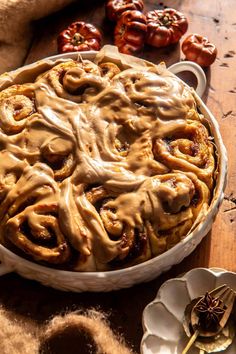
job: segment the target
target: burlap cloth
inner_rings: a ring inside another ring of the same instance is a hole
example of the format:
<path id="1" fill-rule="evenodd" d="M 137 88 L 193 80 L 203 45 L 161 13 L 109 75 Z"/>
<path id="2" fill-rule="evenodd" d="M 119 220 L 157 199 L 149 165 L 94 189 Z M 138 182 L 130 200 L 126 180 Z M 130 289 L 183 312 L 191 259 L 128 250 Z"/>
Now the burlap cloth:
<path id="1" fill-rule="evenodd" d="M 37 20 L 52 13 L 60 10 L 67 5 L 75 1 L 85 1 L 83 0 L 0 0 L 0 73 L 14 69 L 22 65 L 23 63 L 32 39 L 32 27 L 33 21 Z"/>

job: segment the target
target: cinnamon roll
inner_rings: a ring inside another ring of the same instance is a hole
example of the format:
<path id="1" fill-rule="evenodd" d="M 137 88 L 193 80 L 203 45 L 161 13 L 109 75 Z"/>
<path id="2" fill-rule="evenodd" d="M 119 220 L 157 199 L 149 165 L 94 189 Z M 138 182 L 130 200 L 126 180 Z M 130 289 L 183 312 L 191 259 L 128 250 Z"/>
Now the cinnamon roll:
<path id="1" fill-rule="evenodd" d="M 100 69 L 101 69 L 102 76 L 107 77 L 110 79 L 111 79 L 116 75 L 120 73 L 120 70 L 116 64 L 110 62 L 107 62 L 99 64 Z"/>
<path id="2" fill-rule="evenodd" d="M 179 79 L 170 75 L 163 76 L 151 71 L 139 71 L 135 69 L 128 69 L 118 74 L 115 78 L 123 87 L 127 95 L 136 106 L 142 108 L 142 114 L 146 111 L 151 115 L 165 120 L 174 119 L 178 117 L 185 119 L 189 118 L 195 115 L 196 109 L 196 104 L 192 97 L 191 92 L 183 85 L 179 85 Z M 166 98 L 167 94 L 169 96 L 168 101 Z"/>
<path id="3" fill-rule="evenodd" d="M 60 97 L 77 103 L 86 102 L 90 100 L 94 95 L 96 95 L 105 88 L 108 83 L 105 77 L 103 79 L 101 76 L 101 72 L 97 66 L 89 61 L 86 60 L 79 63 L 73 61 L 69 61 L 65 63 L 58 64 L 44 75 L 41 75 L 38 79 L 38 84 L 47 85 Z"/>
<path id="4" fill-rule="evenodd" d="M 63 234 L 60 229 L 58 217 L 58 210 L 57 195 L 59 191 L 57 186 L 53 179 L 52 173 L 48 167 L 39 163 L 32 167 L 28 165 L 26 165 L 19 179 L 14 181 L 11 190 L 8 191 L 0 207 L 1 231 L 2 242 L 7 245 L 12 244 L 33 258 L 33 259 L 55 264 L 63 263 L 70 258 L 70 247 Z"/>
<path id="5" fill-rule="evenodd" d="M 198 110 L 196 102 L 191 90 L 168 71 L 151 66 L 122 64 L 119 58 L 96 64 L 80 58 L 76 61 L 66 59 L 43 72 L 35 79 L 34 68 L 22 69 L 21 79 L 26 69 L 27 83 L 18 84 L 19 80 L 0 92 L 0 242 L 17 253 L 35 261 L 48 265 L 76 271 L 103 271 L 121 268 L 140 263 L 161 254 L 178 243 L 200 223 L 210 206 L 216 180 L 217 154 L 210 132 Z M 30 84 L 30 70 L 32 70 L 32 79 Z"/>
<path id="6" fill-rule="evenodd" d="M 124 225 L 128 225 L 130 232 L 128 239 L 129 241 L 129 251 L 126 258 L 132 263 L 138 263 L 140 259 L 147 259 L 159 254 L 172 247 L 182 239 L 190 230 L 198 216 L 201 210 L 207 211 L 210 199 L 210 193 L 208 187 L 202 182 L 192 173 L 183 173 L 177 172 L 151 177 L 144 182 L 137 191 L 130 193 L 122 194 L 113 200 L 109 200 L 101 206 L 100 214 L 105 227 L 109 230 L 110 234 L 117 234 L 121 235 L 121 231 L 125 232 Z M 122 234 L 123 239 L 127 237 Z"/>
<path id="7" fill-rule="evenodd" d="M 171 169 L 179 169 L 183 171 L 193 172 L 211 188 L 213 184 L 213 180 L 215 168 L 214 147 L 210 139 L 206 127 L 199 121 L 195 121 L 189 120 L 184 127 L 178 128 L 176 126 L 174 130 L 167 133 L 162 137 L 155 140 L 153 150 L 154 156 L 156 160 L 162 162 Z"/>
<path id="8" fill-rule="evenodd" d="M 28 165 L 26 161 L 22 161 L 15 156 L 9 152 L 5 150 L 4 150 L 0 152 L 0 159 L 1 163 L 0 170 L 0 202 L 3 202 L 6 196 L 11 190 L 13 188 L 27 166 Z"/>
<path id="9" fill-rule="evenodd" d="M 22 85 L 14 85 L 0 92 L 0 126 L 1 130 L 7 134 L 15 134 L 20 132 L 25 126 L 28 118 L 36 112 L 34 94 L 34 90 L 31 84 L 26 84 Z"/>
<path id="10" fill-rule="evenodd" d="M 64 263 L 70 259 L 71 253 L 70 246 L 62 232 L 58 221 L 57 208 L 57 203 L 50 203 L 48 204 L 37 204 L 27 208 L 22 212 L 9 219 L 6 223 L 4 230 L 7 234 L 8 242 L 10 241 L 15 246 L 34 259 L 34 260 L 39 261 L 47 262 L 51 264 L 59 264 Z"/>
<path id="11" fill-rule="evenodd" d="M 85 194 L 88 201 L 96 207 L 107 235 L 112 240 L 119 241 L 117 248 L 118 253 L 113 255 L 113 258 L 107 263 L 107 267 L 116 267 L 130 264 L 135 259 L 136 264 L 151 257 L 150 248 L 148 245 L 148 241 L 145 228 L 141 227 L 137 225 L 137 228 L 125 222 L 117 216 L 115 208 L 112 208 L 108 205 L 117 198 L 117 193 L 110 191 L 103 187 L 99 186 L 91 189 Z"/>
<path id="12" fill-rule="evenodd" d="M 43 160 L 48 165 L 52 168 L 54 173 L 54 177 L 56 181 L 60 181 L 70 176 L 72 173 L 75 166 L 75 158 L 73 152 L 73 146 L 70 140 L 66 141 L 59 137 L 54 137 L 43 145 L 41 147 L 41 153 Z"/>

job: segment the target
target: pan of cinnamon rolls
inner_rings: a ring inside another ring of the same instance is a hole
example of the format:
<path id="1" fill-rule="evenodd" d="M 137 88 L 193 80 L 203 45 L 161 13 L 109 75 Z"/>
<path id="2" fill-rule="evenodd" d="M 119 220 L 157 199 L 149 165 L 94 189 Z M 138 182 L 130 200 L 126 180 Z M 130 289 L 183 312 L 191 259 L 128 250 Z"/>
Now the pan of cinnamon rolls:
<path id="1" fill-rule="evenodd" d="M 109 291 L 152 279 L 189 255 L 209 231 L 222 199 L 226 175 L 227 158 L 216 120 L 194 91 L 161 64 L 157 65 L 116 52 L 114 47 L 106 46 L 99 52 L 85 52 L 80 55 L 71 53 L 35 63 L 0 77 L 0 213 L 0 271 L 16 271 L 22 275 L 60 289 L 76 291 Z"/>

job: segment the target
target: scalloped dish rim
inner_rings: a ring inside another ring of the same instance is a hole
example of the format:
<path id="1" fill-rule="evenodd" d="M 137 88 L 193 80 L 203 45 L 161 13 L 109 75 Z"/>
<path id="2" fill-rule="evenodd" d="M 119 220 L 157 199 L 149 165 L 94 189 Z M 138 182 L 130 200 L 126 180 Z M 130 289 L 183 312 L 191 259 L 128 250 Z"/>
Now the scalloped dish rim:
<path id="1" fill-rule="evenodd" d="M 152 308 L 159 299 L 159 295 L 164 287 L 168 287 L 168 283 L 171 283 L 180 281 L 180 280 L 187 284 L 189 274 L 194 271 L 196 273 L 197 271 L 202 272 L 202 271 L 206 271 L 214 275 L 216 280 L 218 278 L 223 274 L 233 274 L 236 279 L 236 274 L 235 272 L 226 270 L 222 268 L 213 267 L 209 268 L 200 267 L 198 268 L 194 268 L 183 274 L 174 278 L 171 278 L 162 283 L 162 284 L 158 290 L 155 297 L 151 302 L 146 305 L 143 311 L 142 315 L 142 319 L 143 335 L 140 345 L 140 353 L 142 354 L 146 354 L 146 351 L 144 351 L 145 340 L 149 337 L 148 336 L 158 337 L 157 335 L 151 332 L 145 322 L 148 315 L 146 312 L 147 307 L 148 309 Z M 164 301 L 160 302 L 165 305 Z M 168 307 L 168 311 L 172 312 L 170 310 Z M 175 351 L 173 354 L 177 354 Z M 233 340 L 236 341 L 236 338 Z"/>

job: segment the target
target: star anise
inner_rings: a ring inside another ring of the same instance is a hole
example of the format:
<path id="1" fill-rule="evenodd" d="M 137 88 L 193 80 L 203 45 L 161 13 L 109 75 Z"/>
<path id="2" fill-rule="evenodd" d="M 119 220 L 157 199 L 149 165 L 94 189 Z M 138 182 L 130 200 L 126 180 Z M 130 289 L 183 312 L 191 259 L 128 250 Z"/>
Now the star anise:
<path id="1" fill-rule="evenodd" d="M 195 309 L 199 317 L 199 324 L 201 328 L 205 330 L 214 329 L 218 326 L 221 319 L 225 311 L 225 307 L 222 303 L 222 302 L 219 298 L 215 298 L 212 296 L 207 292 L 204 297 L 199 303 L 196 307 Z"/>

